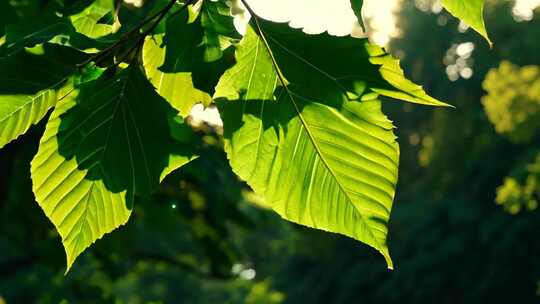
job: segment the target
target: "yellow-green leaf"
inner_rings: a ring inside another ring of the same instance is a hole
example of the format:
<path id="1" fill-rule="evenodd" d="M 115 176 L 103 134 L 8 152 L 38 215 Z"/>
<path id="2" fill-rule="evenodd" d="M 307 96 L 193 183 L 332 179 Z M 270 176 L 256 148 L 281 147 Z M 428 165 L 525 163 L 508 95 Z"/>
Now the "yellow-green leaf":
<path id="1" fill-rule="evenodd" d="M 487 40 L 490 45 L 493 45 L 490 39 L 485 26 L 483 13 L 484 5 L 484 0 L 443 0 L 442 2 L 444 7 L 453 15 L 461 20 L 483 36 Z"/>
<path id="2" fill-rule="evenodd" d="M 138 67 L 134 66 L 113 75 L 106 73 L 97 79 L 83 83 L 56 108 L 48 124 L 37 155 L 32 162 L 33 189 L 38 203 L 55 226 L 61 237 L 66 251 L 68 270 L 79 255 L 95 241 L 124 223 L 128 220 L 136 195 L 149 196 L 165 175 L 194 159 L 193 146 L 182 142 L 182 133 L 177 131 L 183 121 L 175 119 L 177 114 L 155 91 Z"/>
<path id="3" fill-rule="evenodd" d="M 225 148 L 233 170 L 264 198 L 265 202 L 284 218 L 306 226 L 347 235 L 374 247 L 385 257 L 389 268 L 393 267 L 386 243 L 387 227 L 395 192 L 399 158 L 399 148 L 393 133 L 393 125 L 381 111 L 381 104 L 377 97 L 381 94 L 405 99 L 411 102 L 434 105 L 446 105 L 429 96 L 418 86 L 406 79 L 396 60 L 366 40 L 347 37 L 334 37 L 327 34 L 308 36 L 283 24 L 275 24 L 258 19 L 248 30 L 236 53 L 236 65 L 226 72 L 217 86 L 215 95 L 224 123 Z"/>

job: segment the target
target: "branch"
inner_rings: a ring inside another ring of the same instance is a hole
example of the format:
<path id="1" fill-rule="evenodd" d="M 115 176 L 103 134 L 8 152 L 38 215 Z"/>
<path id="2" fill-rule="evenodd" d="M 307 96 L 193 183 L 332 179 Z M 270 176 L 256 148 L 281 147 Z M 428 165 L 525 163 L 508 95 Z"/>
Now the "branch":
<path id="1" fill-rule="evenodd" d="M 125 53 L 121 60 L 118 61 L 118 64 L 124 60 L 128 57 L 135 51 L 138 53 L 143 45 L 145 39 L 148 35 L 152 33 L 159 24 L 170 10 L 174 4 L 175 4 L 176 0 L 171 2 L 168 6 L 163 9 L 161 15 L 159 15 L 158 19 L 153 23 L 151 27 L 141 34 L 139 38 L 135 44 Z M 174 13 L 179 13 L 186 9 L 189 5 L 196 1 L 194 0 L 187 0 L 177 12 Z"/>
<path id="2" fill-rule="evenodd" d="M 153 31 L 177 2 L 179 0 L 171 0 L 164 8 L 154 14 L 143 21 L 138 25 L 132 29 L 123 36 L 116 42 L 110 46 L 106 48 L 79 65 L 79 67 L 84 66 L 93 61 L 97 63 L 101 59 L 108 55 L 117 48 L 123 44 L 131 40 L 134 35 L 139 35 L 139 40 L 138 38 L 136 45 L 143 41 L 145 37 Z M 146 25 L 156 19 L 157 19 L 150 28 L 141 34 L 139 31 Z M 183 9 L 193 2 L 195 0 L 187 0 L 182 7 L 181 10 Z M 129 55 L 134 48 L 131 48 L 127 54 Z"/>

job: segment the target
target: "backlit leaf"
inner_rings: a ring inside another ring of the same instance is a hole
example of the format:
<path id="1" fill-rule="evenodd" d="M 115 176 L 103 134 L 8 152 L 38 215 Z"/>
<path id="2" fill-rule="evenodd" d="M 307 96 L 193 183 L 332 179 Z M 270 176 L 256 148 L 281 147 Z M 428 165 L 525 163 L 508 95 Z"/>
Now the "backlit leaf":
<path id="1" fill-rule="evenodd" d="M 260 20 L 262 36 L 258 36 L 253 28 L 249 28 L 237 51 L 237 64 L 225 73 L 217 87 L 215 96 L 224 120 L 225 148 L 234 171 L 250 185 L 277 212 L 286 219 L 307 226 L 350 236 L 375 248 L 385 257 L 390 268 L 392 264 L 386 244 L 387 225 L 395 192 L 399 157 L 399 148 L 392 131 L 393 125 L 382 112 L 380 102 L 377 98 L 379 94 L 406 99 L 412 102 L 434 105 L 446 105 L 427 95 L 420 87 L 405 79 L 398 63 L 381 49 L 370 44 L 366 39 L 340 38 L 326 34 L 308 36 L 283 24 L 274 24 Z M 281 83 L 278 72 L 282 74 L 286 87 Z M 266 49 L 265 39 L 272 52 Z"/>
<path id="2" fill-rule="evenodd" d="M 100 21 L 103 18 L 109 14 L 111 10 L 109 7 L 103 6 L 98 3 L 94 3 L 94 4 L 88 7 L 81 12 L 77 14 L 69 17 L 73 25 L 77 32 L 81 33 L 91 38 L 97 38 L 105 36 L 114 32 L 114 26 Z"/>
<path id="3" fill-rule="evenodd" d="M 232 17 L 222 15 L 220 9 L 222 3 L 204 2 L 199 12 L 190 12 L 196 16 L 191 16 L 185 11 L 170 17 L 167 23 L 165 35 L 159 34 L 148 38 L 144 44 L 143 55 L 144 66 L 147 76 L 156 88 L 158 93 L 162 96 L 185 117 L 189 114 L 194 104 L 201 103 L 207 106 L 211 101 L 211 95 L 219 77 L 229 65 L 223 59 L 223 49 L 228 46 L 235 33 L 232 23 Z"/>
<path id="4" fill-rule="evenodd" d="M 193 159 L 193 148 L 173 138 L 174 128 L 180 127 L 175 112 L 155 92 L 138 68 L 134 66 L 115 75 L 105 74 L 96 80 L 82 84 L 53 114 L 41 142 L 39 151 L 32 163 L 33 188 L 37 201 L 61 235 L 67 256 L 68 270 L 77 256 L 96 240 L 126 222 L 132 209 L 135 195 L 149 195 L 164 177 L 164 172 L 170 172 Z"/>
<path id="5" fill-rule="evenodd" d="M 483 14 L 484 4 L 484 0 L 443 0 L 442 3 L 443 5 L 451 14 L 460 19 L 479 33 L 487 40 L 490 45 L 492 44 L 490 40 L 489 36 L 486 30 L 484 20 Z"/>
<path id="6" fill-rule="evenodd" d="M 33 50 L 44 54 L 38 55 L 24 51 L 6 58 L 0 58 L 0 148 L 23 134 L 34 124 L 40 121 L 56 103 L 57 99 L 56 89 L 65 81 L 67 76 L 75 71 L 75 65 L 84 60 L 85 56 L 67 48 L 56 46 L 47 45 Z"/>

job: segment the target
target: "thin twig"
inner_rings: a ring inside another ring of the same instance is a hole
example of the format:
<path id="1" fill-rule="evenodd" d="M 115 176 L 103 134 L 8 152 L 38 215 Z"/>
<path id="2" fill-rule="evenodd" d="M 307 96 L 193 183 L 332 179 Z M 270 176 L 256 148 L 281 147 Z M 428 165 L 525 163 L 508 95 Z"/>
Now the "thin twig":
<path id="1" fill-rule="evenodd" d="M 147 36 L 152 33 L 159 24 L 167 14 L 172 7 L 176 1 L 173 1 L 164 9 L 159 17 L 152 25 L 152 26 L 140 35 L 137 41 L 124 55 L 117 63 L 118 64 L 122 62 L 134 52 L 139 53 L 146 37 Z M 182 6 L 176 13 L 182 12 L 184 10 L 191 4 L 196 0 L 187 0 Z"/>
<path id="2" fill-rule="evenodd" d="M 93 61 L 96 62 L 124 43 L 132 39 L 134 34 L 139 34 L 140 29 L 153 20 L 157 18 L 159 19 L 152 25 L 151 30 L 153 31 L 157 25 L 164 17 L 169 10 L 173 7 L 177 0 L 171 0 L 168 5 L 153 15 L 149 17 L 142 22 L 134 28 L 129 31 L 116 42 L 88 59 L 84 62 L 77 66 L 81 67 Z M 184 6 L 185 6 L 193 0 L 188 0 Z M 145 36 L 148 34 L 148 30 L 142 34 Z"/>

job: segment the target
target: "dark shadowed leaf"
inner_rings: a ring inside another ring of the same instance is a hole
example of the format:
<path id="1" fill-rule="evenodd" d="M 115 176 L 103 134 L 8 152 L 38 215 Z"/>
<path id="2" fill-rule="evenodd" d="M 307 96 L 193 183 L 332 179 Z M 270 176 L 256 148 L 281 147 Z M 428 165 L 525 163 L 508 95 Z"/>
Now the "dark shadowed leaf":
<path id="1" fill-rule="evenodd" d="M 365 30 L 365 26 L 364 26 L 362 14 L 363 0 L 351 0 L 351 6 L 354 12 L 358 19 L 358 21 L 362 26 Z"/>

